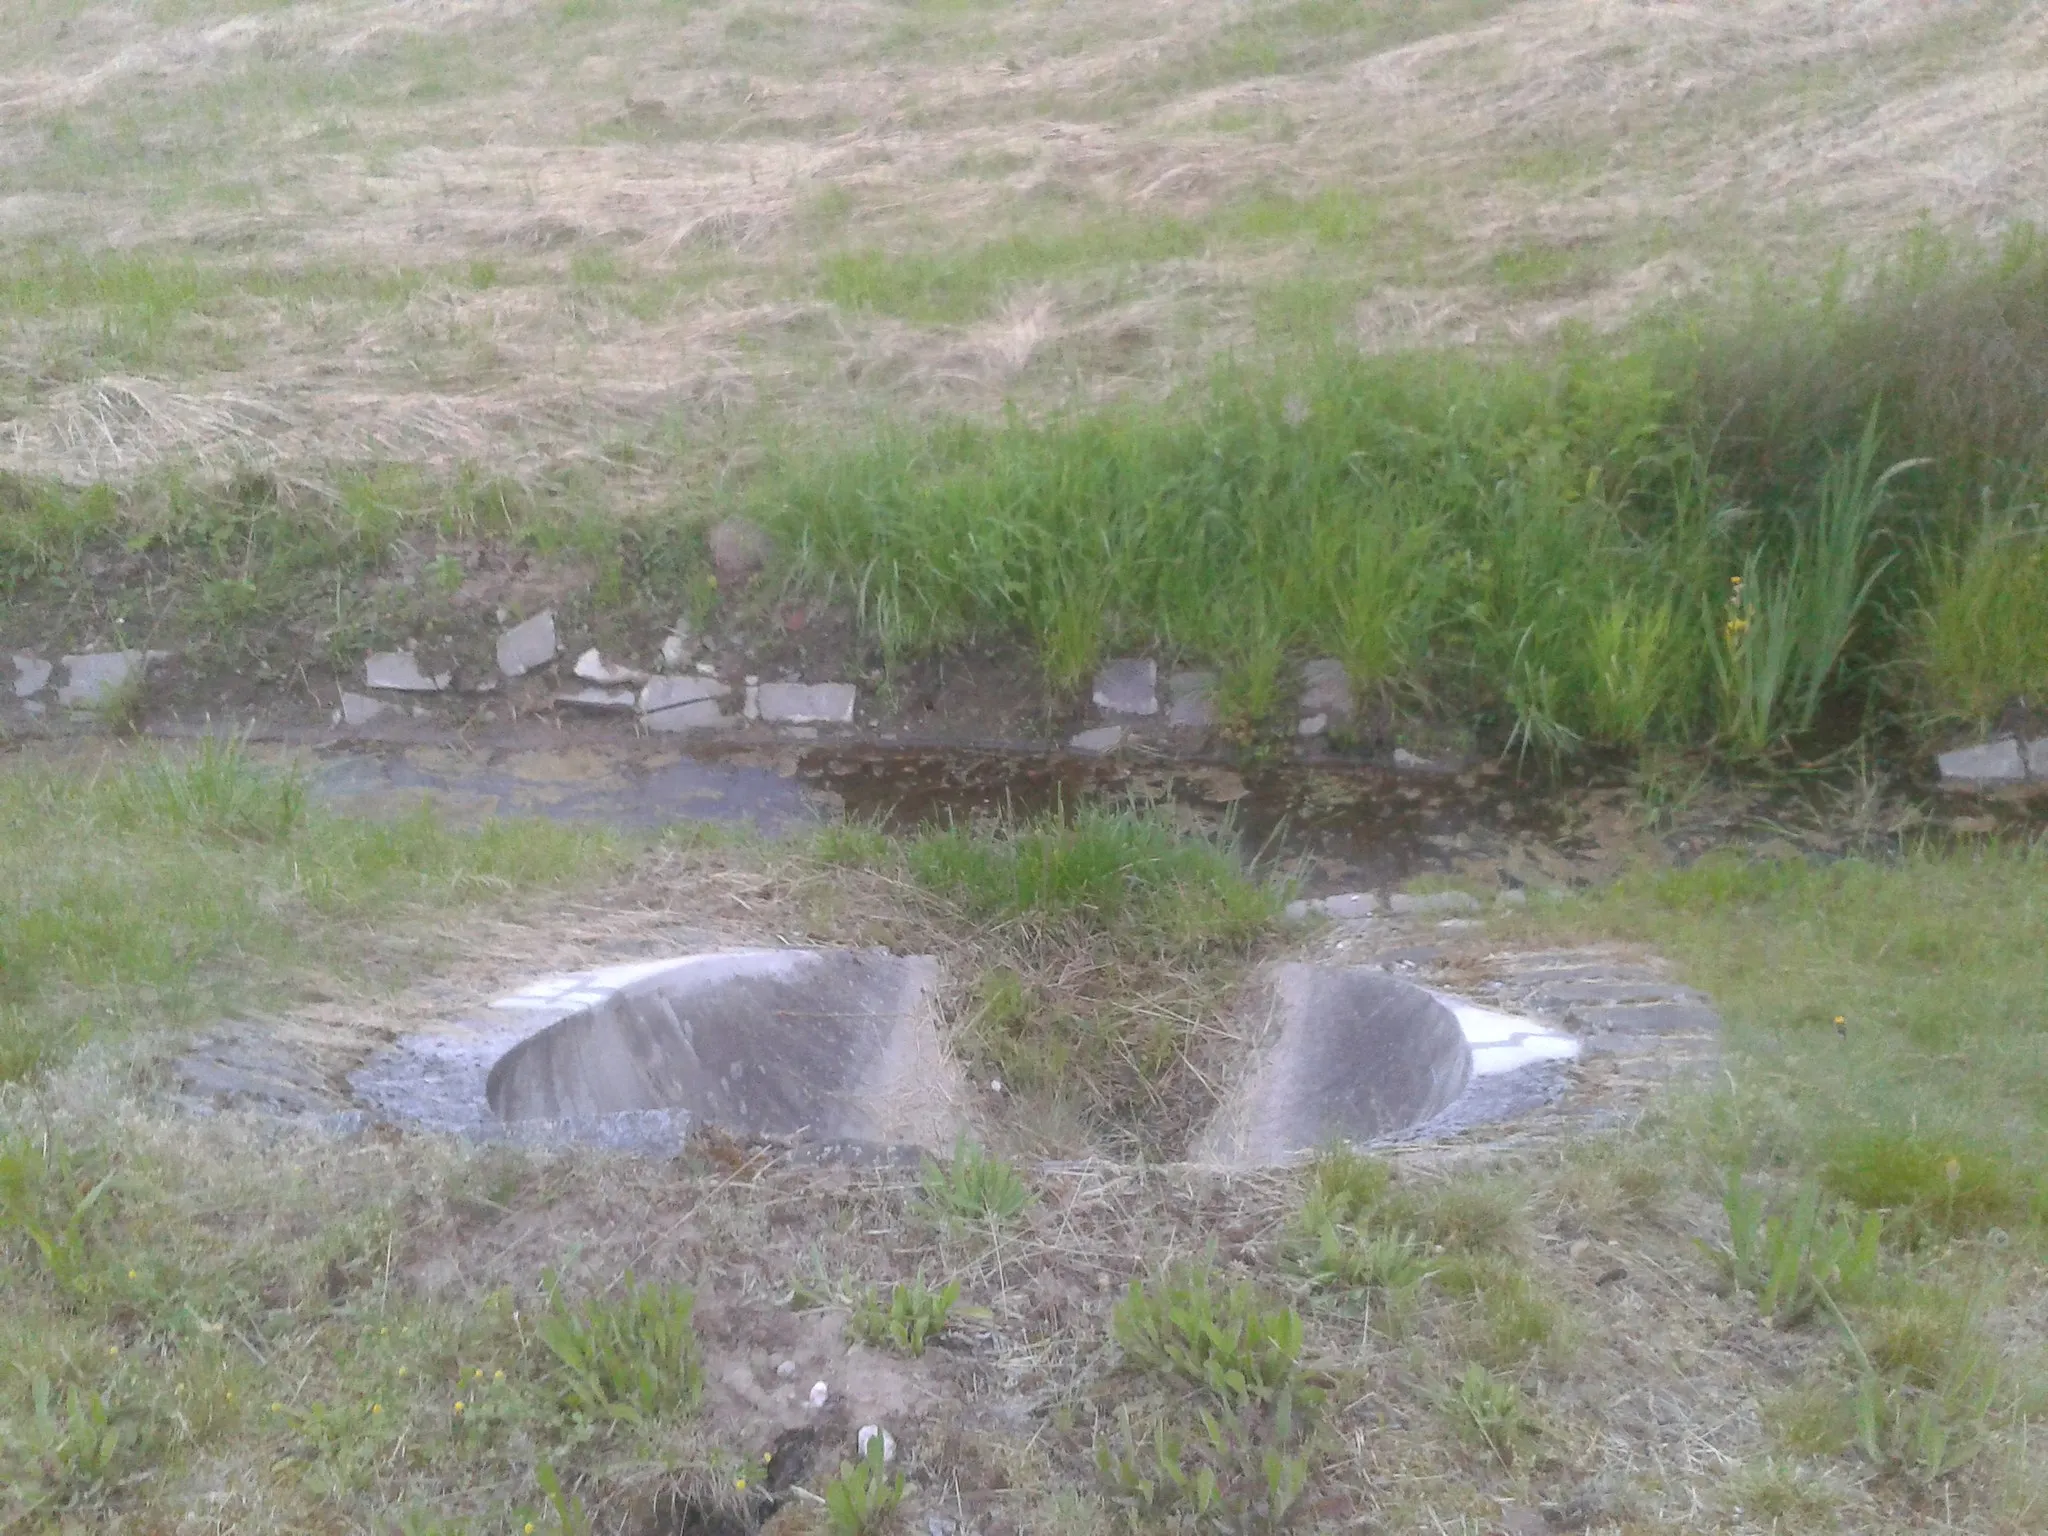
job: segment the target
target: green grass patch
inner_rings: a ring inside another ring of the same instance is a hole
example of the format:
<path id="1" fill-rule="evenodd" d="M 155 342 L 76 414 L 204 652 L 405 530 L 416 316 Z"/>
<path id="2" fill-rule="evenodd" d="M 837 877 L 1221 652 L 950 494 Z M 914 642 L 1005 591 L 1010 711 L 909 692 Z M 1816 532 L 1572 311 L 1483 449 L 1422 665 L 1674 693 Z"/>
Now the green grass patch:
<path id="1" fill-rule="evenodd" d="M 262 768 L 234 745 L 208 743 L 190 753 L 102 765 L 84 773 L 17 764 L 0 773 L 0 1048 L 0 1080 L 31 1079 L 88 1040 L 118 1036 L 140 1025 L 202 1020 L 254 1000 L 258 988 L 285 986 L 296 968 L 337 953 L 363 933 L 364 922 L 420 906 L 457 907 L 591 875 L 616 864 L 621 852 L 613 838 L 534 822 L 494 822 L 475 832 L 452 831 L 426 811 L 391 824 L 354 821 L 312 808 L 298 779 Z"/>
<path id="2" fill-rule="evenodd" d="M 2048 1042 L 2037 975 L 2048 923 L 2043 851 L 2023 846 L 1909 854 L 1893 866 L 1850 860 L 1824 867 L 1715 857 L 1682 872 L 1631 879 L 1595 903 L 1590 914 L 1605 930 L 1639 937 L 1678 959 L 1724 1010 L 1741 1087 L 1719 1134 L 1721 1165 L 1802 1172 L 1857 1209 L 1885 1214 L 1888 1241 L 1911 1244 L 2038 1232 L 2048 1211 L 2038 1192 L 2048 1184 Z"/>

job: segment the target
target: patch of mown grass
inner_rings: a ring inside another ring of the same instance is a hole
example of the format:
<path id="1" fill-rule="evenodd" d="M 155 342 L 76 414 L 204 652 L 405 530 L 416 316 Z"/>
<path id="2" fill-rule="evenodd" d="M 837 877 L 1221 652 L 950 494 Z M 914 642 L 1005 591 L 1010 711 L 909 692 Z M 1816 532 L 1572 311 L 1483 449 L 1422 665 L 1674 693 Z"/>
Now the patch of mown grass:
<path id="1" fill-rule="evenodd" d="M 1199 254 L 1204 238 L 1199 228 L 1177 219 L 1106 221 L 1064 233 L 1021 233 L 1008 235 L 961 253 L 904 252 L 865 248 L 828 254 L 820 266 L 819 293 L 827 300 L 848 310 L 871 310 L 926 324 L 959 324 L 988 314 L 1006 291 L 1022 285 Z"/>
<path id="2" fill-rule="evenodd" d="M 293 969 L 346 943 L 373 917 L 386 918 L 416 905 L 450 906 L 492 900 L 509 891 L 583 879 L 615 865 L 621 850 L 614 838 L 533 822 L 494 822 L 475 832 L 453 831 L 426 811 L 388 824 L 348 820 L 312 808 L 297 777 L 263 768 L 236 745 L 208 742 L 193 751 L 137 760 L 109 759 L 82 772 L 16 763 L 0 779 L 0 1081 L 33 1078 L 88 1040 L 121 1034 L 137 1025 L 197 1020 L 247 1001 L 258 987 L 288 985 Z"/>

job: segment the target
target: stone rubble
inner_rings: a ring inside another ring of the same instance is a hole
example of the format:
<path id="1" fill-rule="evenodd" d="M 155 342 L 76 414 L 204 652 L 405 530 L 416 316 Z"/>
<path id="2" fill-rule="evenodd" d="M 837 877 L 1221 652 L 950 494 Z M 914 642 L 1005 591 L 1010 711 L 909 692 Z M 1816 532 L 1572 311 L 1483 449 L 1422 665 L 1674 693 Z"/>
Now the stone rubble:
<path id="1" fill-rule="evenodd" d="M 1157 664 L 1152 658 L 1118 658 L 1105 662 L 1095 676 L 1092 692 L 1093 703 L 1107 713 L 1146 717 L 1155 715 L 1160 711 L 1157 690 Z"/>
<path id="2" fill-rule="evenodd" d="M 810 684 L 784 682 L 758 684 L 750 690 L 752 703 L 760 719 L 767 723 L 844 725 L 853 723 L 858 692 L 854 685 L 839 683 Z"/>
<path id="3" fill-rule="evenodd" d="M 628 666 L 606 661 L 599 650 L 593 647 L 580 654 L 573 666 L 573 673 L 579 679 L 602 687 L 615 688 L 624 685 L 638 686 L 648 681 L 648 673 Z"/>
<path id="4" fill-rule="evenodd" d="M 502 633 L 495 644 L 498 668 L 506 677 L 517 678 L 553 661 L 560 651 L 553 610 L 546 610 Z"/>
<path id="5" fill-rule="evenodd" d="M 365 686 L 378 690 L 402 692 L 445 692 L 452 684 L 452 673 L 446 672 L 430 675 L 423 671 L 414 655 L 409 652 L 400 651 L 371 654 L 365 661 Z"/>
<path id="6" fill-rule="evenodd" d="M 1342 662 L 1333 658 L 1319 658 L 1304 663 L 1301 669 L 1302 690 L 1299 702 L 1300 713 L 1305 717 L 1321 714 L 1339 722 L 1348 721 L 1353 711 L 1352 689 L 1348 673 Z"/>
<path id="7" fill-rule="evenodd" d="M 554 697 L 555 705 L 600 712 L 634 712 L 638 706 L 638 697 L 632 688 L 585 687 L 557 693 Z"/>
<path id="8" fill-rule="evenodd" d="M 168 652 L 133 650 L 65 656 L 60 659 L 68 681 L 57 689 L 57 703 L 68 708 L 93 708 L 103 703 L 151 664 L 168 659 Z"/>
<path id="9" fill-rule="evenodd" d="M 364 695 L 345 690 L 340 694 L 339 722 L 354 729 L 367 725 L 387 712 L 390 706 L 384 702 Z"/>
<path id="10" fill-rule="evenodd" d="M 1208 729 L 1215 725 L 1214 693 L 1217 680 L 1214 672 L 1189 670 L 1171 673 L 1167 684 L 1169 702 L 1167 720 L 1169 727 L 1181 729 Z"/>
<path id="11" fill-rule="evenodd" d="M 27 699 L 42 691 L 47 685 L 54 671 L 53 664 L 32 655 L 16 653 L 11 657 L 16 673 L 14 692 L 17 698 Z"/>
<path id="12" fill-rule="evenodd" d="M 1124 727 L 1116 725 L 1109 725 L 1081 731 L 1070 738 L 1067 744 L 1071 750 L 1088 755 L 1105 755 L 1118 749 L 1124 742 L 1126 734 Z"/>
<path id="13" fill-rule="evenodd" d="M 649 730 L 668 732 L 720 727 L 730 722 L 719 702 L 731 693 L 726 686 L 711 678 L 662 676 L 650 680 L 639 693 L 638 708 Z"/>

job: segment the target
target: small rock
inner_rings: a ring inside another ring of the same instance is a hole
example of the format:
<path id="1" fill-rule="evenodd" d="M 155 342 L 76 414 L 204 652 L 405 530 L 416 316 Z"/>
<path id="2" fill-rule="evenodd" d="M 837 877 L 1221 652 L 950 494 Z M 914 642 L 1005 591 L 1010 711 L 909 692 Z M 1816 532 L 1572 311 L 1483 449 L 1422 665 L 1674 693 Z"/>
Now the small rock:
<path id="1" fill-rule="evenodd" d="M 1943 782 L 1980 784 L 2019 782 L 2027 776 L 2027 765 L 2017 738 L 2005 737 L 1986 743 L 1941 754 L 1937 761 Z"/>
<path id="2" fill-rule="evenodd" d="M 895 1443 L 892 1436 L 886 1430 L 874 1425 L 863 1425 L 858 1432 L 857 1445 L 859 1454 L 865 1459 L 871 1442 L 879 1435 L 882 1445 L 882 1458 L 885 1464 L 894 1460 L 895 1454 Z"/>
<path id="3" fill-rule="evenodd" d="M 716 669 L 712 663 L 701 661 L 695 664 L 694 670 L 699 675 L 708 677 L 715 675 Z"/>
<path id="4" fill-rule="evenodd" d="M 1184 671 L 1171 674 L 1168 680 L 1168 723 L 1171 728 L 1206 729 L 1215 724 L 1214 693 L 1217 679 L 1215 673 L 1203 671 Z"/>
<path id="5" fill-rule="evenodd" d="M 721 586 L 742 587 L 762 569 L 772 552 L 772 542 L 765 531 L 747 519 L 732 516 L 717 523 L 707 532 L 707 547 L 713 567 Z"/>
<path id="6" fill-rule="evenodd" d="M 1125 730 L 1122 726 L 1110 725 L 1082 731 L 1070 738 L 1067 744 L 1071 750 L 1090 755 L 1103 755 L 1114 751 L 1122 745 L 1125 738 Z"/>
<path id="7" fill-rule="evenodd" d="M 547 610 L 501 634 L 496 645 L 497 662 L 502 673 L 509 677 L 519 677 L 555 659 L 559 648 L 552 610 Z"/>
<path id="8" fill-rule="evenodd" d="M 1393 763 L 1397 771 L 1436 773 L 1456 772 L 1456 764 L 1423 757 L 1398 746 L 1393 753 Z"/>
<path id="9" fill-rule="evenodd" d="M 808 684 L 796 683 L 758 684 L 754 699 L 760 719 L 771 723 L 788 724 L 820 723 L 848 725 L 853 721 L 858 692 L 854 685 L 839 683 Z"/>
<path id="10" fill-rule="evenodd" d="M 1004 1086 L 1003 1081 L 999 1078 L 992 1078 L 989 1083 L 989 1090 L 992 1094 L 1001 1095 L 1004 1091 Z"/>
<path id="11" fill-rule="evenodd" d="M 597 648 L 589 648 L 578 657 L 573 667 L 574 675 L 584 681 L 606 687 L 617 687 L 621 685 L 638 685 L 647 681 L 647 674 L 634 668 L 606 661 Z"/>
<path id="12" fill-rule="evenodd" d="M 1110 713 L 1151 717 L 1159 712 L 1156 662 L 1149 658 L 1120 658 L 1107 661 L 1096 674 L 1092 694 L 1094 705 Z"/>
<path id="13" fill-rule="evenodd" d="M 786 1380 L 794 1378 L 797 1368 L 794 1360 L 786 1359 L 779 1363 L 776 1369 L 776 1373 L 779 1378 Z"/>
<path id="14" fill-rule="evenodd" d="M 958 1536 L 960 1527 L 957 1520 L 937 1514 L 928 1515 L 926 1536 Z"/>
<path id="15" fill-rule="evenodd" d="M 1341 721 L 1349 718 L 1353 709 L 1352 691 L 1348 673 L 1342 662 L 1333 658 L 1320 658 L 1304 663 L 1301 671 L 1302 685 L 1300 708 L 1304 715 L 1324 714 Z"/>
<path id="16" fill-rule="evenodd" d="M 687 660 L 689 653 L 688 643 L 681 635 L 672 633 L 663 639 L 660 648 L 660 657 L 662 665 L 671 671 L 679 669 Z"/>
<path id="17" fill-rule="evenodd" d="M 1444 891 L 1424 894 L 1396 893 L 1389 900 L 1389 910 L 1397 915 L 1422 915 L 1444 913 L 1470 913 L 1482 910 L 1478 898 L 1465 891 Z"/>
<path id="18" fill-rule="evenodd" d="M 60 661 L 66 670 L 67 682 L 57 690 L 57 703 L 69 708 L 92 708 L 104 702 L 152 662 L 168 659 L 168 652 L 127 651 L 64 656 Z"/>
<path id="19" fill-rule="evenodd" d="M 602 712 L 630 712 L 635 710 L 638 702 L 634 691 L 629 688 L 584 687 L 579 689 L 557 693 L 553 702 L 558 706 Z"/>
<path id="20" fill-rule="evenodd" d="M 1322 735 L 1327 731 L 1330 721 L 1327 713 L 1318 713 L 1299 720 L 1297 726 L 1297 736 L 1304 738 L 1310 738 Z"/>
<path id="21" fill-rule="evenodd" d="M 829 1396 L 829 1391 L 827 1383 L 823 1381 L 817 1381 L 810 1392 L 808 1399 L 810 1406 L 817 1409 L 822 1409 L 827 1403 Z"/>
<path id="22" fill-rule="evenodd" d="M 389 706 L 382 701 L 363 695 L 343 690 L 340 696 L 340 715 L 342 723 L 350 727 L 360 727 L 368 724 L 388 711 Z"/>
<path id="23" fill-rule="evenodd" d="M 375 653 L 367 658 L 365 669 L 366 686 L 375 689 L 406 692 L 434 692 L 449 689 L 453 674 L 445 672 L 429 676 L 422 670 L 414 656 L 408 652 Z"/>
<path id="24" fill-rule="evenodd" d="M 2026 743 L 2023 749 L 2032 778 L 2036 780 L 2048 780 L 2048 735 Z"/>
<path id="25" fill-rule="evenodd" d="M 53 664 L 32 655 L 16 654 L 11 658 L 16 671 L 14 691 L 16 697 L 26 699 L 41 691 L 48 683 L 53 671 Z"/>

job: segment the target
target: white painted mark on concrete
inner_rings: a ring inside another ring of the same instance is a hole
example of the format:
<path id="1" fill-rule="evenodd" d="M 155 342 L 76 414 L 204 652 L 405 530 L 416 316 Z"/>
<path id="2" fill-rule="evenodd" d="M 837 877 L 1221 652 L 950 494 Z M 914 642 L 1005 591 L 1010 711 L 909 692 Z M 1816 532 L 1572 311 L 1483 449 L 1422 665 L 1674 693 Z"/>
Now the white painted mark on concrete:
<path id="1" fill-rule="evenodd" d="M 1549 1028 L 1532 1019 L 1487 1008 L 1444 994 L 1435 994 L 1453 1012 L 1471 1050 L 1474 1076 L 1486 1076 L 1513 1071 L 1539 1062 L 1571 1060 L 1579 1056 L 1579 1042 L 1573 1036 Z"/>

